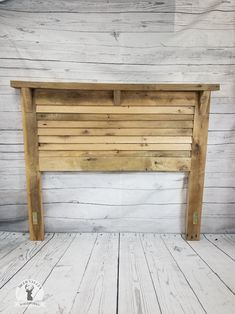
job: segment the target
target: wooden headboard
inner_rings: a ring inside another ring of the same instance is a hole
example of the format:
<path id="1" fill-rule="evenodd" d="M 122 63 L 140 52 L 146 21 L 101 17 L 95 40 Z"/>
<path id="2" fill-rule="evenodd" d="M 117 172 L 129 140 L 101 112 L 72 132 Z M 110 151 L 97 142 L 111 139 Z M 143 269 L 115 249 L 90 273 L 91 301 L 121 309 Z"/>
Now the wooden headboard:
<path id="1" fill-rule="evenodd" d="M 23 119 L 27 185 L 28 207 L 30 238 L 34 240 L 43 240 L 44 236 L 43 208 L 42 204 L 40 172 L 45 171 L 182 171 L 189 172 L 189 178 L 186 217 L 186 239 L 199 241 L 206 152 L 210 96 L 211 90 L 218 90 L 220 85 L 214 84 L 108 84 L 86 83 L 60 83 L 38 82 L 10 81 L 12 87 L 21 89 L 21 99 Z"/>

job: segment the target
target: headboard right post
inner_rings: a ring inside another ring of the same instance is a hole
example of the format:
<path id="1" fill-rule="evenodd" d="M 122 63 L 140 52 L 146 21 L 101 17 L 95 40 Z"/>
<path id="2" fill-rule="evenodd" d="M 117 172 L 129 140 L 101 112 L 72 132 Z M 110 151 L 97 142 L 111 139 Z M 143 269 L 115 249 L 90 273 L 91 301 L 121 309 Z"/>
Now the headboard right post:
<path id="1" fill-rule="evenodd" d="M 199 91 L 198 94 L 197 100 L 195 108 L 194 121 L 193 131 L 192 148 L 191 165 L 191 169 L 189 173 L 188 188 L 187 202 L 186 217 L 186 240 L 199 240 L 200 238 L 201 219 L 202 209 L 203 193 L 205 170 L 206 155 L 207 147 L 208 129 L 209 117 L 210 97 L 211 91 Z"/>

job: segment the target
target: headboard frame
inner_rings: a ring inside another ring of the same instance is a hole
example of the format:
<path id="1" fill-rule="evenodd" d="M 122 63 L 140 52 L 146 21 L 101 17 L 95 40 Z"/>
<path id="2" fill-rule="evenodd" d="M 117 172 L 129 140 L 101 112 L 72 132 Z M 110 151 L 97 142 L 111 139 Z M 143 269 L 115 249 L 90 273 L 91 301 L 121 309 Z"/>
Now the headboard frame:
<path id="1" fill-rule="evenodd" d="M 21 89 L 21 98 L 23 122 L 27 184 L 28 207 L 30 238 L 34 240 L 44 240 L 43 208 L 42 204 L 40 172 L 45 171 L 184 171 L 189 173 L 186 219 L 186 239 L 199 241 L 206 153 L 210 98 L 211 90 L 219 90 L 219 84 L 130 84 L 88 83 L 62 83 L 11 81 L 12 87 Z"/>

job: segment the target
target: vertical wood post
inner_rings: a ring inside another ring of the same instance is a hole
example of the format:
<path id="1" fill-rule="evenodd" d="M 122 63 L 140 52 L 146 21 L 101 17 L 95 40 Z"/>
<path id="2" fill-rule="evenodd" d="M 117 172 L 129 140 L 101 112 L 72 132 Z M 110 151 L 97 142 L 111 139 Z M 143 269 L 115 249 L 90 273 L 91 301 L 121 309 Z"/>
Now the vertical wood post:
<path id="1" fill-rule="evenodd" d="M 39 169 L 38 143 L 37 128 L 36 113 L 36 109 L 33 102 L 33 93 L 32 89 L 28 88 L 21 88 L 21 100 L 23 124 L 24 138 L 24 145 L 25 157 L 26 169 L 27 189 L 28 211 L 30 238 L 32 240 L 44 240 L 44 233 L 43 210 L 41 192 L 41 179 Z"/>
<path id="2" fill-rule="evenodd" d="M 121 91 L 119 90 L 114 90 L 113 93 L 113 97 L 114 105 L 120 105 L 121 103 Z"/>
<path id="3" fill-rule="evenodd" d="M 210 91 L 203 91 L 198 93 L 198 100 L 195 109 L 194 123 L 193 132 L 192 151 L 191 166 L 191 170 L 189 174 L 188 191 L 187 200 L 186 223 L 186 240 L 199 240 L 200 238 L 201 217 L 202 209 L 203 194 L 204 180 L 205 171 L 206 153 L 207 148 L 208 126 L 209 118 L 210 96 Z"/>

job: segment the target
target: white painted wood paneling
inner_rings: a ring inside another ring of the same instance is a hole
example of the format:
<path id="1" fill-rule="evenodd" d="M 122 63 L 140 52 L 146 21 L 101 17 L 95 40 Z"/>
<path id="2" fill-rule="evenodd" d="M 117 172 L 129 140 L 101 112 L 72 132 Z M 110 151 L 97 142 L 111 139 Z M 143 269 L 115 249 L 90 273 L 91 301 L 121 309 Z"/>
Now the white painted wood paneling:
<path id="1" fill-rule="evenodd" d="M 199 0 L 195 1 L 172 0 L 158 1 L 117 1 L 87 1 L 53 1 L 39 2 L 35 0 L 0 2 L 0 199 L 0 230 L 27 230 L 27 216 L 24 169 L 23 141 L 19 100 L 19 92 L 9 87 L 9 80 L 14 79 L 60 81 L 155 82 L 204 82 L 221 84 L 221 91 L 213 93 L 210 118 L 208 151 L 202 228 L 203 232 L 235 232 L 235 123 L 234 38 L 234 1 Z M 47 173 L 43 175 L 43 194 L 45 205 L 45 222 L 47 231 L 107 231 L 180 232 L 184 231 L 184 225 L 187 179 L 185 175 L 180 173 L 130 174 Z"/>
<path id="2" fill-rule="evenodd" d="M 235 297 L 231 289 L 234 282 L 235 263 L 232 257 L 235 253 L 235 234 L 224 234 L 202 235 L 202 241 L 191 243 L 187 242 L 178 234 L 166 235 L 162 234 L 118 233 L 101 234 L 103 233 L 47 234 L 44 241 L 34 242 L 27 241 L 28 234 L 7 233 L 3 232 L 0 236 L 0 245 L 2 254 L 0 258 L 1 269 L 5 272 L 6 278 L 0 291 L 0 307 L 1 313 L 39 313 L 49 314 L 53 313 L 126 314 L 176 314 L 185 313 L 200 314 L 204 313 L 213 314 L 217 313 L 230 314 L 234 313 L 235 303 Z M 41 291 L 44 296 L 41 304 L 36 290 L 32 291 L 33 302 L 26 302 L 25 287 L 22 280 L 37 280 L 42 287 Z M 212 238 L 222 241 L 226 254 L 217 246 L 212 244 Z M 21 297 L 25 297 L 24 302 L 16 298 L 16 289 L 21 286 Z M 12 247 L 14 240 L 18 243 L 20 247 Z M 11 247 L 10 253 L 8 247 Z"/>

